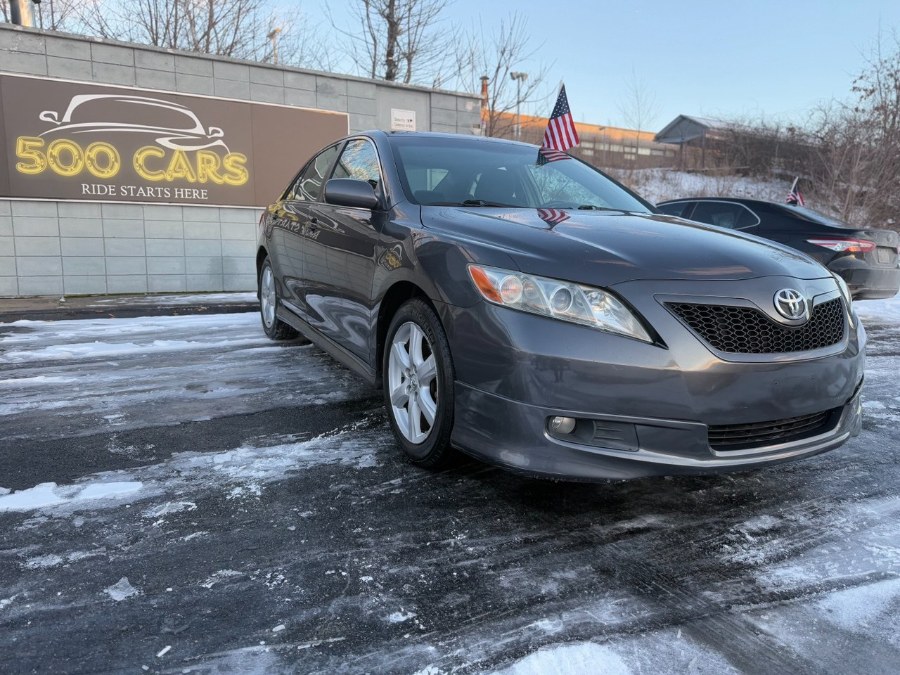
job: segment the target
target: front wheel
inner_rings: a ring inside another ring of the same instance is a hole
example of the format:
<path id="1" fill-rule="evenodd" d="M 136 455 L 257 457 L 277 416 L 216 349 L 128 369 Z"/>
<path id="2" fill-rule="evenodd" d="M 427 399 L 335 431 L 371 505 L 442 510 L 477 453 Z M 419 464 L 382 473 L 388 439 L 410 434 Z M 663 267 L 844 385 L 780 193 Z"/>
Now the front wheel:
<path id="1" fill-rule="evenodd" d="M 292 339 L 298 336 L 297 331 L 276 317 L 278 298 L 274 274 L 270 261 L 267 257 L 263 262 L 260 272 L 258 286 L 260 302 L 260 313 L 264 331 L 269 338 L 276 341 Z"/>
<path id="2" fill-rule="evenodd" d="M 398 442 L 412 463 L 428 468 L 440 468 L 447 465 L 454 455 L 450 442 L 454 413 L 454 375 L 449 344 L 437 316 L 428 304 L 418 299 L 413 299 L 401 306 L 393 318 L 388 330 L 383 359 L 382 380 L 386 407 L 391 427 Z"/>

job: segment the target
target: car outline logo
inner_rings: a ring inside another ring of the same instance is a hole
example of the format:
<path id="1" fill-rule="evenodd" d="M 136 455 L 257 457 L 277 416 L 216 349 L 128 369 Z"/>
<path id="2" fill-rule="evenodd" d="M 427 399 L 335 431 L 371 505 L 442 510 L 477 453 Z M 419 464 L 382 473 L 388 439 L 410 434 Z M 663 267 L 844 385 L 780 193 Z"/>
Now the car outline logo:
<path id="1" fill-rule="evenodd" d="M 58 112 L 53 110 L 44 110 L 38 116 L 41 121 L 56 125 L 39 136 L 53 135 L 62 132 L 69 132 L 74 134 L 120 132 L 156 135 L 155 142 L 166 149 L 189 151 L 220 147 L 230 151 L 222 138 L 225 134 L 221 128 L 212 126 L 205 128 L 195 113 L 187 107 L 178 103 L 149 97 L 114 94 L 79 94 L 72 97 L 61 118 Z M 92 102 L 124 103 L 130 105 L 160 108 L 176 114 L 185 121 L 185 127 L 155 126 L 127 122 L 73 121 L 73 114 L 91 108 Z"/>
<path id="2" fill-rule="evenodd" d="M 809 310 L 807 301 L 801 292 L 792 288 L 785 288 L 776 292 L 774 298 L 774 305 L 779 314 L 786 319 L 793 321 L 797 321 L 801 320 L 806 321 L 809 317 Z"/>

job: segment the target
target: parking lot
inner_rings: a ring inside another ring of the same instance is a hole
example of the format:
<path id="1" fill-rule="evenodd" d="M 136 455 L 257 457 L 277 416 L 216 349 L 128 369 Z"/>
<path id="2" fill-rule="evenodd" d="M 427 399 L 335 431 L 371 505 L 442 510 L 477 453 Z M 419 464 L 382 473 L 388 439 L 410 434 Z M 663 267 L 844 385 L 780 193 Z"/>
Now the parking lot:
<path id="1" fill-rule="evenodd" d="M 59 671 L 280 672 L 531 673 L 606 668 L 605 672 L 896 672 L 900 647 L 900 301 L 858 305 L 870 335 L 863 434 L 839 450 L 796 463 L 737 474 L 581 485 L 530 480 L 469 460 L 438 474 L 405 464 L 386 424 L 380 396 L 312 345 L 269 343 L 253 313 L 0 323 L 0 666 L 3 672 Z"/>

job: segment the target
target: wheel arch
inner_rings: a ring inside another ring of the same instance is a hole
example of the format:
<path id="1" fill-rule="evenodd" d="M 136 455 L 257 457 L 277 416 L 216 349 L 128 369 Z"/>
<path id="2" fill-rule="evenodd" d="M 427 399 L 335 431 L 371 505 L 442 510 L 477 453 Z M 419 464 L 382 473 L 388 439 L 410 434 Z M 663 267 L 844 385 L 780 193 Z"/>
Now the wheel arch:
<path id="1" fill-rule="evenodd" d="M 388 289 L 380 302 L 376 327 L 375 364 L 376 368 L 376 375 L 380 384 L 382 372 L 387 330 L 397 310 L 407 301 L 414 298 L 422 300 L 434 311 L 440 323 L 440 317 L 435 306 L 426 292 L 413 282 L 403 280 L 395 283 Z"/>

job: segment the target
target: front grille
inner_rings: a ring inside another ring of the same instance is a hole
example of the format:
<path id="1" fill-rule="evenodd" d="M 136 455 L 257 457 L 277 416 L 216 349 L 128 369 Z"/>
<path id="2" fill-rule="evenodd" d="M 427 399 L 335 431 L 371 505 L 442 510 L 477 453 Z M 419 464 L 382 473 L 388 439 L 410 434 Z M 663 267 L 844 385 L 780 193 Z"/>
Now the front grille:
<path id="1" fill-rule="evenodd" d="M 819 304 L 815 307 L 809 320 L 801 326 L 788 326 L 777 323 L 757 309 L 748 307 L 682 303 L 667 303 L 668 307 L 705 341 L 714 348 L 722 352 L 750 354 L 769 354 L 808 351 L 830 346 L 839 343 L 844 337 L 844 318 L 841 298 Z"/>
<path id="2" fill-rule="evenodd" d="M 709 425 L 708 430 L 709 445 L 712 449 L 722 451 L 750 449 L 798 440 L 815 435 L 833 424 L 835 410 L 779 420 L 747 424 L 723 425 Z"/>

